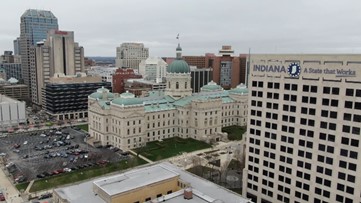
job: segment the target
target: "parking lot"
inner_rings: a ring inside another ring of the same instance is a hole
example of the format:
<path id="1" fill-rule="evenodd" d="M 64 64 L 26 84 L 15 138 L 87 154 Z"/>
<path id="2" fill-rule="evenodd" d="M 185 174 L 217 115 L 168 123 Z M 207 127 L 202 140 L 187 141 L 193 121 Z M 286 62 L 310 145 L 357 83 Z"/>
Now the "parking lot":
<path id="1" fill-rule="evenodd" d="M 0 138 L 0 153 L 4 159 L 4 164 L 9 172 L 13 177 L 15 182 L 22 182 L 53 175 L 92 166 L 98 164 L 103 164 L 109 162 L 114 162 L 129 158 L 125 155 L 121 155 L 121 151 L 113 148 L 94 148 L 86 143 L 87 133 L 76 128 L 75 129 L 68 127 L 69 128 L 57 129 L 52 129 L 37 131 L 25 132 L 13 134 Z"/>

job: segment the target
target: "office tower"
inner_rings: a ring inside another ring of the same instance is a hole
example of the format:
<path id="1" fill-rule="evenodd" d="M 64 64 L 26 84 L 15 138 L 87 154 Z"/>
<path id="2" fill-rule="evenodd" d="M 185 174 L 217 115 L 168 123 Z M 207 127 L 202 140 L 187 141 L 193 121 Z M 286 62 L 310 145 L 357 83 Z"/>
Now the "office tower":
<path id="1" fill-rule="evenodd" d="M 74 33 L 69 31 L 49 30 L 48 35 L 46 41 L 38 42 L 36 47 L 32 48 L 30 54 L 32 63 L 31 64 L 31 81 L 32 99 L 33 103 L 42 106 L 42 89 L 49 80 L 55 74 L 74 75 L 79 72 L 84 72 L 84 52 L 83 47 L 79 46 L 78 43 L 74 42 Z"/>
<path id="2" fill-rule="evenodd" d="M 139 63 L 143 60 L 147 59 L 149 55 L 149 51 L 148 48 L 145 48 L 143 43 L 122 43 L 116 50 L 116 57 L 115 62 L 116 60 L 116 66 L 120 68 L 130 68 L 138 70 L 139 66 Z"/>
<path id="3" fill-rule="evenodd" d="M 18 37 L 13 41 L 14 47 L 14 55 L 20 55 L 20 37 Z"/>
<path id="4" fill-rule="evenodd" d="M 198 68 L 209 68 L 207 67 L 206 67 L 205 63 L 206 59 L 205 56 L 183 56 L 183 60 L 185 60 L 188 64 L 190 66 L 196 66 Z"/>
<path id="5" fill-rule="evenodd" d="M 246 83 L 246 69 L 247 55 L 243 54 L 237 55 L 234 54 L 234 51 L 231 46 L 222 46 L 222 48 L 217 55 L 211 53 L 207 53 L 203 56 L 183 56 L 183 58 L 189 65 L 193 66 L 197 66 L 197 68 L 212 68 L 212 77 L 214 81 L 221 86 L 226 89 L 234 88 L 238 85 L 242 83 Z"/>
<path id="6" fill-rule="evenodd" d="M 212 81 L 212 69 L 210 68 L 198 68 L 190 66 L 191 76 L 191 84 L 192 92 L 195 93 L 200 92 L 201 88 L 202 87 Z"/>
<path id="7" fill-rule="evenodd" d="M 238 56 L 234 55 L 234 51 L 231 46 L 222 46 L 222 49 L 220 50 L 218 55 L 210 54 L 206 54 L 205 66 L 213 69 L 213 80 L 219 84 L 223 87 L 227 89 L 236 87 L 239 83 L 245 83 L 246 73 L 246 58 L 243 54 Z"/>
<path id="8" fill-rule="evenodd" d="M 58 21 L 51 11 L 39 10 L 29 9 L 21 16 L 20 31 L 20 53 L 21 57 L 22 69 L 24 82 L 30 89 L 31 83 L 31 76 L 30 63 L 34 62 L 30 60 L 30 51 L 32 46 L 36 45 L 36 43 L 45 39 L 46 39 L 48 30 L 53 29 L 58 29 Z"/>
<path id="9" fill-rule="evenodd" d="M 145 80 L 149 80 L 154 82 L 159 83 L 165 82 L 166 72 L 167 67 L 167 63 L 165 61 L 158 57 L 150 57 L 145 60 L 142 60 L 139 65 L 139 72 L 143 77 Z"/>
<path id="10" fill-rule="evenodd" d="M 0 56 L 0 68 L 2 68 L 5 72 L 5 77 L 2 78 L 5 79 L 15 78 L 18 80 L 22 80 L 22 74 L 21 67 L 21 63 L 20 63 L 16 60 L 17 56 L 12 55 L 12 52 L 10 51 L 4 51 L 4 55 Z"/>
<path id="11" fill-rule="evenodd" d="M 246 155 L 246 167 L 244 171 L 243 194 L 257 203 L 270 202 L 360 202 L 361 180 L 360 176 L 361 168 L 360 140 L 361 114 L 361 55 L 252 55 L 249 86 L 252 97 L 250 96 L 247 128 L 248 128 Z"/>
<path id="12" fill-rule="evenodd" d="M 108 82 L 103 82 L 101 77 L 97 76 L 86 76 L 85 73 L 78 73 L 77 75 L 65 76 L 60 74 L 56 76 L 51 78 L 49 82 L 45 85 L 44 90 L 43 109 L 50 115 L 54 117 L 58 120 L 79 119 L 88 117 L 88 96 L 95 91 L 100 88 L 111 88 L 111 84 Z"/>

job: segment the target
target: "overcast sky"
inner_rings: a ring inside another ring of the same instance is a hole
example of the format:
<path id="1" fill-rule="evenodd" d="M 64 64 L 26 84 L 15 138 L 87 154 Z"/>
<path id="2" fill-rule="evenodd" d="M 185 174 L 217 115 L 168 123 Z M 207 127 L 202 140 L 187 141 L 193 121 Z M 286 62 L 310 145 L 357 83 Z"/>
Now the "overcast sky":
<path id="1" fill-rule="evenodd" d="M 20 33 L 20 16 L 28 9 L 38 9 L 51 10 L 58 19 L 60 30 L 75 31 L 75 39 L 84 48 L 86 56 L 115 56 L 116 47 L 125 42 L 142 42 L 149 48 L 151 56 L 174 56 L 177 43 L 176 36 L 180 32 L 180 40 L 183 50 L 183 55 L 204 55 L 204 53 L 217 53 L 222 45 L 231 45 L 234 49 L 236 54 L 247 53 L 250 47 L 252 53 L 361 53 L 361 0 L 215 0 L 74 0 L 2 0 L 0 16 L 0 49 L 1 55 L 4 50 L 13 50 L 13 41 Z"/>

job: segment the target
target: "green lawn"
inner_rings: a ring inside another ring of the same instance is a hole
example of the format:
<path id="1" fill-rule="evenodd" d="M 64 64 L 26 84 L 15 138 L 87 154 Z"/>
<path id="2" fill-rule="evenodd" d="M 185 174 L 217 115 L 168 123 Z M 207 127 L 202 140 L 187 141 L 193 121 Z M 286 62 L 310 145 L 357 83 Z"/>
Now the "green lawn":
<path id="1" fill-rule="evenodd" d="M 184 139 L 177 137 L 173 137 L 175 138 L 171 138 L 165 139 L 161 142 L 158 141 L 148 142 L 146 146 L 144 147 L 135 149 L 134 151 L 140 154 L 153 161 L 155 161 L 167 158 L 178 155 L 184 152 L 190 152 L 207 148 L 211 148 L 211 145 L 201 141 L 196 140 L 191 138 Z"/>
<path id="2" fill-rule="evenodd" d="M 16 187 L 19 191 L 23 190 L 24 192 L 29 184 L 29 182 L 24 182 L 26 183 L 21 183 L 16 185 Z"/>
<path id="3" fill-rule="evenodd" d="M 103 175 L 109 173 L 141 165 L 146 163 L 145 161 L 139 158 L 132 158 L 132 159 L 119 162 L 115 163 L 110 163 L 105 166 L 96 166 L 89 168 L 59 175 L 38 180 L 35 181 L 30 190 L 30 192 L 34 192 L 57 187 L 63 185 L 80 181 L 84 180 Z M 25 183 L 15 185 L 19 189 L 26 188 Z"/>
<path id="4" fill-rule="evenodd" d="M 230 127 L 226 127 L 222 128 L 222 132 L 227 132 L 228 134 L 228 139 L 231 140 L 242 140 L 242 137 L 243 135 L 246 131 L 246 126 L 228 126 Z"/>
<path id="5" fill-rule="evenodd" d="M 76 126 L 83 130 L 88 132 L 88 124 L 83 124 L 85 125 L 80 125 Z"/>

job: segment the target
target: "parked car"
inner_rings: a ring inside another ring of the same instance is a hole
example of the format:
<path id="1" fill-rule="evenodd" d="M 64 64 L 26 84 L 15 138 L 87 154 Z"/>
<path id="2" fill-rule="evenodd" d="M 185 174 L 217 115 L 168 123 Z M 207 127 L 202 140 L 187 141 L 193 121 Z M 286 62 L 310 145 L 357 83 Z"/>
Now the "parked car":
<path id="1" fill-rule="evenodd" d="M 50 198 L 52 197 L 52 194 L 51 193 L 47 193 L 42 195 L 37 199 L 40 200 Z"/>
<path id="2" fill-rule="evenodd" d="M 40 178 L 45 178 L 45 175 L 43 174 L 39 174 L 35 177 L 42 179 Z"/>

